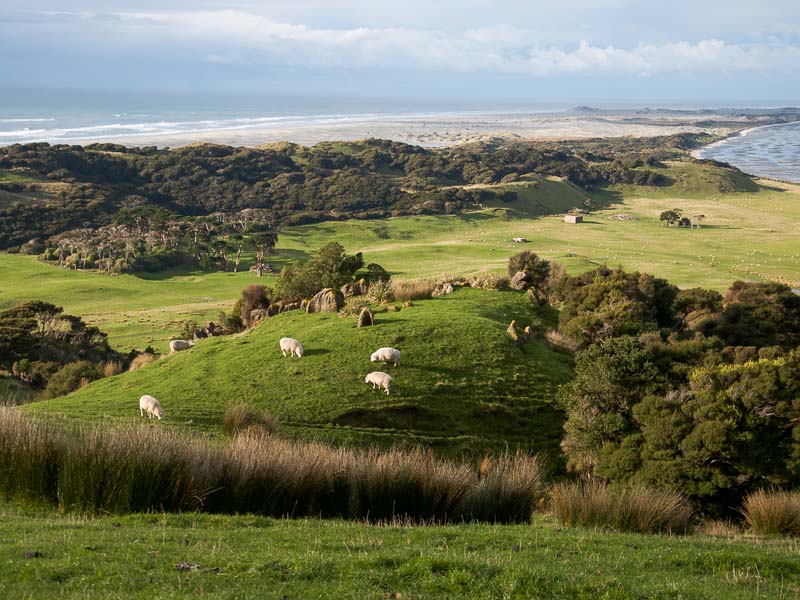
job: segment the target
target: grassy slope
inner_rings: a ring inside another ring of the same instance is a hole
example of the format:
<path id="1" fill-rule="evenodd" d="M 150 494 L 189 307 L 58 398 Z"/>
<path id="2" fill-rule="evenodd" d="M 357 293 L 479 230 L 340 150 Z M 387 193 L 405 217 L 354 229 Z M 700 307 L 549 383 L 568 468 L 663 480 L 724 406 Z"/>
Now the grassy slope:
<path id="1" fill-rule="evenodd" d="M 71 518 L 0 504 L 0 566 L 0 594 L 4 597 L 95 597 L 160 598 L 200 596 L 219 598 L 663 598 L 780 598 L 800 595 L 800 557 L 796 540 L 723 539 L 708 536 L 662 537 L 562 529 L 547 517 L 536 517 L 532 525 L 507 526 L 469 525 L 438 527 L 382 527 L 336 521 L 287 521 L 247 516 L 227 517 L 200 515 L 136 515 L 90 519 Z M 174 569 L 178 562 L 199 564 L 200 569 L 183 573 Z M 40 551 L 41 558 L 24 559 L 24 552 Z"/>
<path id="2" fill-rule="evenodd" d="M 580 272 L 604 263 L 651 272 L 684 287 L 701 286 L 724 290 L 736 279 L 774 279 L 800 285 L 800 187 L 766 181 L 757 192 L 719 193 L 720 170 L 709 166 L 680 163 L 664 171 L 678 182 L 670 188 L 621 187 L 592 195 L 600 204 L 610 206 L 591 215 L 583 225 L 564 224 L 558 216 L 530 218 L 548 210 L 559 212 L 569 205 L 580 204 L 585 193 L 564 182 L 535 178 L 526 185 L 510 184 L 500 187 L 517 190 L 520 197 L 516 202 L 460 215 L 405 217 L 376 221 L 332 222 L 289 228 L 281 232 L 275 264 L 310 256 L 317 248 L 330 241 L 340 241 L 350 252 L 363 251 L 368 261 L 380 263 L 400 276 L 411 277 L 503 270 L 509 255 L 523 248 L 510 240 L 519 235 L 531 240 L 523 247 L 565 263 L 571 272 Z M 67 311 L 84 315 L 110 333 L 113 344 L 123 348 L 151 345 L 164 350 L 170 337 L 177 334 L 184 319 L 216 319 L 219 311 L 231 305 L 243 286 L 259 280 L 250 273 L 166 273 L 150 280 L 132 276 L 108 277 L 87 273 L 68 272 L 40 264 L 30 257 L 0 254 L 0 309 L 22 299 L 41 298 L 64 306 Z M 703 229 L 687 230 L 661 227 L 657 219 L 661 211 L 677 206 L 689 215 L 703 213 L 707 217 Z M 606 218 L 619 211 L 638 217 L 638 221 L 617 221 Z"/>
<path id="3" fill-rule="evenodd" d="M 307 314 L 297 311 L 277 315 L 246 335 L 205 340 L 192 349 L 160 360 L 136 371 L 96 382 L 69 396 L 24 407 L 35 414 L 58 414 L 90 420 L 129 422 L 138 420 L 138 396 L 147 393 L 160 398 L 169 424 L 187 425 L 220 431 L 225 406 L 245 401 L 268 410 L 287 424 L 289 433 L 330 440 L 387 443 L 410 437 L 452 450 L 502 447 L 506 441 L 557 454 L 561 417 L 551 404 L 557 386 L 569 377 L 568 359 L 535 343 L 518 349 L 504 331 L 513 318 L 522 326 L 537 319 L 521 293 L 462 289 L 449 296 L 420 302 L 402 311 L 379 313 L 375 327 L 357 329 L 355 317 L 343 318 L 335 314 Z M 403 363 L 398 367 L 370 363 L 370 353 L 382 345 L 399 347 Z M 371 370 L 387 370 L 396 377 L 389 397 L 363 381 Z M 302 341 L 306 352 L 302 359 L 281 358 L 277 340 L 285 335 Z"/>

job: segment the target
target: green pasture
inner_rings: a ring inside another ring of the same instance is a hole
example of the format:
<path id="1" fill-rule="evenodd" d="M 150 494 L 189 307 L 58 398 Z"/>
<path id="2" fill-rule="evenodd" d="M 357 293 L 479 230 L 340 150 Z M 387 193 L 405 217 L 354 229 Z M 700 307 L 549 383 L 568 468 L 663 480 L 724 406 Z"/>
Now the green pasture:
<path id="1" fill-rule="evenodd" d="M 734 280 L 773 280 L 800 285 L 800 187 L 763 181 L 754 192 L 721 193 L 715 185 L 716 170 L 682 163 L 668 171 L 685 185 L 665 188 L 620 187 L 589 194 L 565 182 L 537 177 L 494 187 L 518 191 L 518 200 L 456 215 L 398 217 L 383 220 L 327 222 L 281 229 L 273 266 L 308 257 L 324 244 L 336 240 L 350 252 L 362 251 L 367 262 L 378 262 L 400 277 L 422 277 L 504 270 L 508 256 L 525 248 L 563 263 L 572 274 L 605 264 L 650 272 L 683 287 L 701 286 L 724 291 Z M 108 331 L 113 345 L 122 348 L 153 346 L 164 351 L 170 337 L 177 335 L 184 320 L 217 320 L 219 311 L 230 308 L 245 284 L 270 282 L 246 271 L 242 273 L 165 272 L 155 276 L 113 276 L 67 271 L 41 264 L 34 257 L 0 254 L 0 309 L 22 300 L 37 298 L 55 303 Z M 658 222 L 660 212 L 679 207 L 687 216 L 706 215 L 700 229 L 665 228 Z M 578 225 L 564 223 L 560 215 L 569 207 L 582 204 L 588 198 L 599 208 Z M 637 218 L 632 221 L 611 220 L 607 217 L 621 213 Z M 513 244 L 511 237 L 526 237 L 527 244 Z"/>
<path id="2" fill-rule="evenodd" d="M 639 599 L 643 598 L 724 599 L 793 598 L 800 594 L 800 547 L 795 539 L 760 539 L 747 536 L 713 537 L 708 535 L 664 536 L 608 533 L 559 527 L 549 516 L 536 516 L 530 525 L 375 526 L 334 520 L 283 520 L 250 516 L 231 516 L 150 514 L 91 518 L 69 517 L 43 510 L 0 504 L 0 596 L 7 598 L 172 598 L 195 597 L 232 598 L 587 598 Z"/>
<path id="3" fill-rule="evenodd" d="M 551 404 L 558 386 L 570 377 L 569 359 L 535 342 L 518 348 L 505 331 L 513 318 L 520 326 L 549 323 L 550 315 L 538 316 L 522 293 L 463 289 L 445 297 L 422 301 L 402 310 L 377 313 L 375 326 L 358 329 L 356 317 L 293 311 L 277 315 L 243 335 L 200 340 L 194 348 L 163 358 L 135 371 L 97 381 L 68 396 L 23 407 L 33 414 L 128 425 L 139 420 L 138 398 L 147 393 L 160 399 L 166 416 L 159 426 L 193 427 L 221 434 L 225 407 L 245 402 L 266 410 L 281 419 L 286 434 L 341 443 L 357 442 L 389 445 L 399 440 L 419 441 L 448 451 L 500 449 L 507 443 L 558 456 L 562 414 Z M 372 351 L 390 345 L 402 351 L 400 367 L 369 362 Z M 364 382 L 365 375 L 374 370 L 388 371 L 394 378 L 390 396 Z M 279 338 L 286 336 L 301 340 L 306 351 L 302 359 L 283 358 L 279 350 Z"/>

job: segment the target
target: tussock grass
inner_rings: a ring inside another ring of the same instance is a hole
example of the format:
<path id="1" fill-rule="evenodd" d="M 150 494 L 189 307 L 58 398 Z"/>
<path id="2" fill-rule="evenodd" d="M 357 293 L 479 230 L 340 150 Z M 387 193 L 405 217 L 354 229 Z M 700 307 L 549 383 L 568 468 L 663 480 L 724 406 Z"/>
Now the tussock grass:
<path id="1" fill-rule="evenodd" d="M 624 488 L 614 488 L 602 483 L 593 482 L 568 482 L 555 485 L 550 490 L 551 509 L 558 520 L 565 525 L 645 533 L 669 532 L 678 533 L 688 531 L 692 512 L 688 501 L 676 493 L 664 490 L 656 490 L 640 486 Z"/>
<path id="2" fill-rule="evenodd" d="M 745 498 L 741 511 L 747 524 L 753 533 L 760 535 L 800 535 L 800 491 L 766 490 L 758 490 Z"/>
<path id="3" fill-rule="evenodd" d="M 279 423 L 277 419 L 265 411 L 246 403 L 241 403 L 227 408 L 224 415 L 223 426 L 226 434 L 233 435 L 251 430 L 257 430 L 263 433 L 274 433 L 278 431 L 279 427 Z"/>
<path id="4" fill-rule="evenodd" d="M 405 280 L 399 279 L 393 279 L 391 282 L 392 290 L 392 294 L 395 300 L 401 302 L 426 299 L 431 298 L 436 285 L 435 281 L 424 279 Z"/>
<path id="5" fill-rule="evenodd" d="M 235 514 L 248 513 L 281 517 L 323 516 L 387 522 L 398 519 L 413 522 L 440 523 L 456 520 L 478 520 L 498 522 L 527 522 L 542 495 L 544 469 L 538 459 L 521 454 L 505 454 L 494 461 L 483 478 L 470 463 L 441 460 L 426 450 L 348 450 L 315 443 L 290 442 L 251 426 L 221 447 L 201 438 L 146 425 L 110 430 L 94 428 L 60 431 L 45 423 L 25 417 L 13 409 L 0 409 L 0 488 L 9 496 L 48 502 L 63 509 L 84 513 L 118 513 L 160 511 L 199 511 Z"/>
<path id="6" fill-rule="evenodd" d="M 526 522 L 535 508 L 544 502 L 545 496 L 545 466 L 539 457 L 526 455 L 520 451 L 512 454 L 507 451 L 499 457 L 481 461 L 479 471 L 480 479 L 477 485 L 470 486 L 459 508 L 463 519 L 496 522 Z"/>

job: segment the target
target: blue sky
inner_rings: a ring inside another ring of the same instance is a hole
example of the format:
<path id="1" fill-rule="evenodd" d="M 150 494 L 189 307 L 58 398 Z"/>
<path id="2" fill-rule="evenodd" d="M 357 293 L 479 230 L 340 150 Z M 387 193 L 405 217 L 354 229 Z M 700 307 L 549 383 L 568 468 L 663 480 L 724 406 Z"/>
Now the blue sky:
<path id="1" fill-rule="evenodd" d="M 469 97 L 500 101 L 581 99 L 707 101 L 740 104 L 755 100 L 800 104 L 800 4 L 797 0 L 750 2 L 711 0 L 648 2 L 621 0 L 439 0 L 361 1 L 279 0 L 225 2 L 129 0 L 25 1 L 0 0 L 0 64 L 4 87 L 98 89 L 203 93 L 227 91 L 402 97 Z"/>

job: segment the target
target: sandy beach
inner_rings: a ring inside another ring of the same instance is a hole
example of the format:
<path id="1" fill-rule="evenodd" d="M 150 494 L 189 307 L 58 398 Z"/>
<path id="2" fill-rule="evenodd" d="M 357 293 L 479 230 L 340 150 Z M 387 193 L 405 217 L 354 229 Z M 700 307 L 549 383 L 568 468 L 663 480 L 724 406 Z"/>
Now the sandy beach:
<path id="1" fill-rule="evenodd" d="M 682 132 L 719 131 L 695 125 L 696 117 L 624 115 L 602 116 L 551 113 L 547 114 L 441 114 L 343 118 L 324 122 L 271 123 L 211 130 L 90 138 L 58 140 L 69 143 L 111 142 L 132 146 L 156 145 L 160 147 L 177 147 L 191 143 L 204 142 L 241 146 L 253 146 L 282 141 L 311 145 L 324 141 L 381 138 L 430 147 L 441 147 L 497 138 L 527 140 L 556 140 L 604 137 L 667 135 Z"/>

